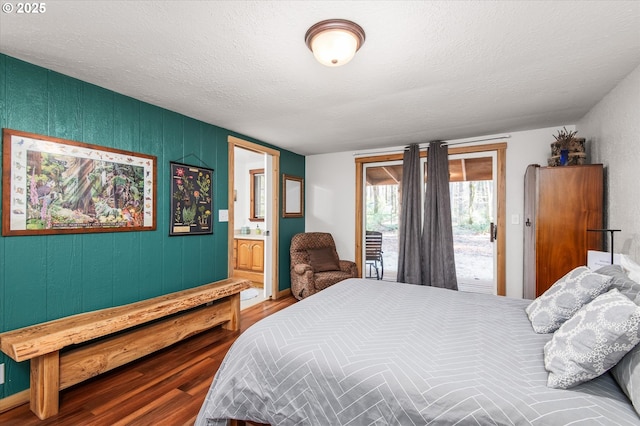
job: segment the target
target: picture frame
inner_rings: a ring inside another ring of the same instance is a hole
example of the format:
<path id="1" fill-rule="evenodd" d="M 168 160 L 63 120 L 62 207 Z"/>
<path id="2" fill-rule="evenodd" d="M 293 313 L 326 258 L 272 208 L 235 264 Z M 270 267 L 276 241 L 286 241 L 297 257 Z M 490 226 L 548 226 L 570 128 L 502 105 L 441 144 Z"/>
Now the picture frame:
<path id="1" fill-rule="evenodd" d="M 170 236 L 187 235 L 200 235 L 213 234 L 213 169 L 174 162 L 170 162 L 170 200 Z"/>
<path id="2" fill-rule="evenodd" d="M 2 213 L 2 235 L 7 236 L 136 231 L 156 230 L 156 174 L 157 160 L 154 156 L 4 128 L 3 133 Z"/>
<path id="3" fill-rule="evenodd" d="M 304 178 L 283 174 L 283 205 L 282 216 L 285 218 L 300 218 L 304 216 Z"/>

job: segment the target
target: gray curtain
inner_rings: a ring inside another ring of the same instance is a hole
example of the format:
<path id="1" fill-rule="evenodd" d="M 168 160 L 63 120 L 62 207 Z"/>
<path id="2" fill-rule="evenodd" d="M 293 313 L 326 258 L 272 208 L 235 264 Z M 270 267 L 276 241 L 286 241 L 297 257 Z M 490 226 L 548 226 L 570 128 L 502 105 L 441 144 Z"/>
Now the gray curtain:
<path id="1" fill-rule="evenodd" d="M 422 284 L 422 263 L 420 234 L 421 226 L 421 205 L 420 156 L 418 144 L 412 144 L 405 150 L 403 158 L 403 166 L 401 206 L 399 225 L 399 247 L 397 277 L 398 282 L 417 284 Z"/>
<path id="2" fill-rule="evenodd" d="M 422 239 L 422 252 L 424 259 L 422 263 L 422 272 L 423 284 L 457 290 L 457 282 L 454 255 L 449 184 L 449 172 L 448 149 L 441 141 L 429 142 L 427 162 L 427 178 Z"/>

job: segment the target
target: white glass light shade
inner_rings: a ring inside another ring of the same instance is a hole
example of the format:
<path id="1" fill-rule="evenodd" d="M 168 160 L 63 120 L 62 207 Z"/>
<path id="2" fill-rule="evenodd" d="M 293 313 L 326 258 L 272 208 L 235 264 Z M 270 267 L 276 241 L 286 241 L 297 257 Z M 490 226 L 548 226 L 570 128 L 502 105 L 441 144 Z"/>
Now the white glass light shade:
<path id="1" fill-rule="evenodd" d="M 305 36 L 305 42 L 316 58 L 323 65 L 334 67 L 343 65 L 349 62 L 365 41 L 365 34 L 363 29 L 358 25 L 350 21 L 339 19 L 331 19 L 322 21 L 310 27 Z"/>
<path id="2" fill-rule="evenodd" d="M 322 32 L 315 36 L 311 42 L 311 48 L 316 59 L 322 64 L 328 66 L 340 66 L 346 64 L 354 57 L 358 46 L 358 41 L 353 33 L 343 30 L 335 29 Z"/>

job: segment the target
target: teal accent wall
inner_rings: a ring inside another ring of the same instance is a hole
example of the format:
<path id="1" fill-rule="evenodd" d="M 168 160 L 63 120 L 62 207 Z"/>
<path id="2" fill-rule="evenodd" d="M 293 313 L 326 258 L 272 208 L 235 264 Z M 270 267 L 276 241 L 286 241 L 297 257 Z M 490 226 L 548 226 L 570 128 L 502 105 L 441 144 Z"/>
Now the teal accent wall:
<path id="1" fill-rule="evenodd" d="M 279 268 L 283 275 L 280 275 L 279 287 L 280 291 L 291 288 L 290 267 L 290 257 L 289 250 L 292 237 L 297 233 L 304 232 L 305 226 L 305 218 L 281 218 L 279 224 L 279 245 L 280 249 Z M 281 164 L 280 169 L 281 174 L 290 175 L 305 178 L 305 162 L 295 161 L 297 154 L 282 151 L 280 157 Z M 279 187 L 280 194 L 282 194 L 282 179 L 280 176 Z M 303 204 L 303 213 L 306 207 Z M 303 193 L 306 192 L 303 187 Z M 280 211 L 282 210 L 282 206 L 280 206 Z"/>
<path id="2" fill-rule="evenodd" d="M 218 223 L 218 209 L 228 209 L 228 135 L 232 135 L 279 150 L 281 173 L 304 176 L 304 157 L 203 122 L 184 116 L 8 56 L 0 54 L 0 127 L 13 129 L 157 156 L 157 229 L 152 231 L 36 236 L 0 237 L 0 332 L 14 329 L 74 314 L 115 306 L 193 287 L 226 278 L 228 274 L 227 223 Z M 199 166 L 198 157 L 214 170 L 214 235 L 169 237 L 169 161 L 180 160 Z M 293 234 L 304 231 L 304 219 L 280 219 L 279 290 L 290 288 L 289 267 L 289 245 Z M 0 363 L 5 363 L 5 384 L 0 386 L 0 399 L 29 388 L 29 362 L 17 363 L 0 352 Z"/>

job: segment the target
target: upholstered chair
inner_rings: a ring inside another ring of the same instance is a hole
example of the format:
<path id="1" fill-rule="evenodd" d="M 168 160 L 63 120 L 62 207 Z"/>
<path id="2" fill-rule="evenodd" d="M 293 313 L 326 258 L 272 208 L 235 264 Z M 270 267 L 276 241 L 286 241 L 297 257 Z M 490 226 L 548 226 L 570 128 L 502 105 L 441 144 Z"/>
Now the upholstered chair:
<path id="1" fill-rule="evenodd" d="M 290 268 L 291 278 L 291 289 L 294 296 L 299 300 L 316 293 L 340 281 L 350 278 L 359 277 L 357 266 L 354 262 L 339 259 L 334 240 L 330 233 L 314 232 L 296 234 L 292 239 L 290 249 L 291 264 Z"/>

